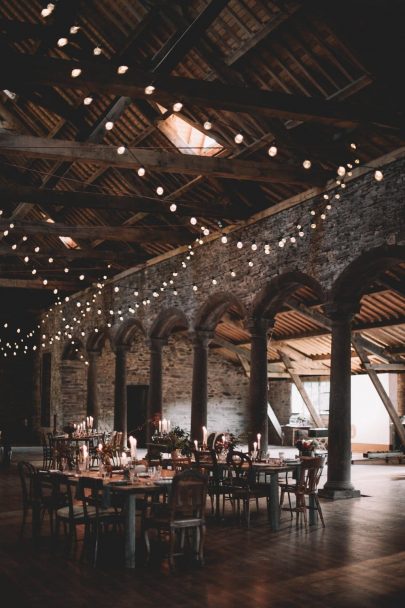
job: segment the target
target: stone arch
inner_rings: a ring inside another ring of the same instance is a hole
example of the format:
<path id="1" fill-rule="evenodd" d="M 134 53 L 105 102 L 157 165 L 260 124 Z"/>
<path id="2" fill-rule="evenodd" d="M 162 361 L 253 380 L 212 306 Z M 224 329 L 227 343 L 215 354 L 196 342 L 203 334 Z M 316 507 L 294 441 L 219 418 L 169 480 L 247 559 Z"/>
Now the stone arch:
<path id="1" fill-rule="evenodd" d="M 287 298 L 301 287 L 309 287 L 322 303 L 325 299 L 324 292 L 318 281 L 306 274 L 298 271 L 292 271 L 284 273 L 273 278 L 269 281 L 255 297 L 252 304 L 251 315 L 252 319 L 273 319 Z"/>
<path id="2" fill-rule="evenodd" d="M 209 297 L 197 312 L 195 319 L 194 328 L 197 331 L 213 331 L 223 315 L 230 307 L 234 307 L 241 319 L 242 318 L 246 317 L 246 309 L 239 299 L 231 293 L 220 292 L 210 295 Z"/>
<path id="3" fill-rule="evenodd" d="M 146 334 L 145 329 L 140 321 L 136 319 L 128 319 L 117 327 L 114 333 L 112 340 L 112 344 L 114 348 L 121 346 L 130 348 L 135 336 L 140 332 L 144 337 Z"/>
<path id="4" fill-rule="evenodd" d="M 150 338 L 155 338 L 166 339 L 174 332 L 180 330 L 187 330 L 189 327 L 189 323 L 187 318 L 183 311 L 174 307 L 162 309 L 156 318 L 152 326 L 149 334 Z"/>
<path id="5" fill-rule="evenodd" d="M 86 352 L 96 352 L 101 353 L 104 347 L 105 343 L 107 339 L 111 341 L 109 332 L 106 328 L 99 330 L 97 328 L 92 330 L 88 337 L 86 344 Z"/>
<path id="6" fill-rule="evenodd" d="M 349 305 L 353 305 L 355 309 L 360 303 L 361 298 L 368 286 L 379 276 L 387 270 L 405 261 L 405 246 L 393 246 L 385 245 L 364 252 L 348 265 L 342 272 L 336 280 L 332 287 L 331 294 L 331 299 L 332 303 L 342 306 Z"/>
<path id="7" fill-rule="evenodd" d="M 81 340 L 77 338 L 73 338 L 68 340 L 70 341 L 65 343 L 62 354 L 62 361 L 70 360 L 71 361 L 76 360 L 80 360 L 84 357 L 80 357 L 80 355 L 84 355 L 85 351 L 84 346 Z"/>

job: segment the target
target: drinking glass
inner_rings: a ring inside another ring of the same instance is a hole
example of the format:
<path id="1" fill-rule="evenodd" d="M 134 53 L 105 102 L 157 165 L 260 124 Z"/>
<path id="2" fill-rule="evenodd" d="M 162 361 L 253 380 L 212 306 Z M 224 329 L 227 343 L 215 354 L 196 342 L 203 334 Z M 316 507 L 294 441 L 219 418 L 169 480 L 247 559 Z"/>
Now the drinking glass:
<path id="1" fill-rule="evenodd" d="M 281 451 L 280 450 L 279 455 L 280 464 L 284 464 L 285 457 L 285 453 Z"/>

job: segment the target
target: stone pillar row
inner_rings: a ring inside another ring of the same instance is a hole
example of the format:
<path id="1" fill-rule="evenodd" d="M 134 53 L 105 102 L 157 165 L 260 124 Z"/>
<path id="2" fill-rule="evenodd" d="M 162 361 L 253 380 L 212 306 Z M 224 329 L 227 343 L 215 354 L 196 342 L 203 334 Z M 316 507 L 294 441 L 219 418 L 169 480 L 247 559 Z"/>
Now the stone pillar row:
<path id="1" fill-rule="evenodd" d="M 336 307 L 327 311 L 332 322 L 331 380 L 330 391 L 328 474 L 327 482 L 319 494 L 331 498 L 347 498 L 361 495 L 353 487 L 350 474 L 351 466 L 351 323 L 353 312 Z M 265 452 L 268 447 L 268 371 L 267 334 L 270 321 L 264 319 L 252 319 L 249 325 L 251 333 L 251 356 L 249 402 L 249 425 L 252 443 L 256 438 L 256 434 L 261 432 L 261 447 Z M 214 333 L 206 330 L 196 330 L 192 336 L 194 357 L 193 364 L 191 418 L 191 439 L 202 440 L 202 427 L 207 425 L 208 380 L 208 347 Z M 150 341 L 150 382 L 148 398 L 148 420 L 155 414 L 162 415 L 162 349 L 168 339 L 152 337 Z M 116 430 L 123 432 L 126 441 L 127 429 L 126 359 L 129 346 L 121 345 L 116 348 L 114 425 Z M 88 352 L 89 362 L 87 382 L 87 414 L 93 416 L 98 427 L 99 405 L 97 386 L 97 362 L 100 352 Z"/>

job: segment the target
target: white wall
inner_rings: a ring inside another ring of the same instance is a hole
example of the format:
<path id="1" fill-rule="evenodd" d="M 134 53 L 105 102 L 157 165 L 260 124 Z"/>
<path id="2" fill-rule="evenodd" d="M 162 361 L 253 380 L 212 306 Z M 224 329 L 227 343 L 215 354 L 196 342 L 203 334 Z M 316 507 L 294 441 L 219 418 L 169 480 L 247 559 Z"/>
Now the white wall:
<path id="1" fill-rule="evenodd" d="M 352 410 L 352 443 L 390 444 L 389 427 L 389 417 L 385 408 L 375 389 L 367 375 L 360 375 L 356 376 L 352 376 L 351 388 Z M 389 374 L 379 374 L 378 376 L 387 393 L 389 390 Z"/>

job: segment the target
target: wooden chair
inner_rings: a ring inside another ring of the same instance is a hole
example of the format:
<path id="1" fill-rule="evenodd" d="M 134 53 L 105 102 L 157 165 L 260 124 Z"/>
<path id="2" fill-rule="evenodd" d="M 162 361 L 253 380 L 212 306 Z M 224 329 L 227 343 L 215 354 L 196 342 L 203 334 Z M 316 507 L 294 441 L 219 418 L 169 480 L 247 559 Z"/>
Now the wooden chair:
<path id="1" fill-rule="evenodd" d="M 187 469 L 191 468 L 191 457 L 182 456 L 180 457 L 172 458 L 172 466 L 174 471 L 176 472 L 180 472 Z"/>
<path id="2" fill-rule="evenodd" d="M 325 457 L 302 457 L 301 464 L 296 483 L 280 483 L 281 492 L 280 499 L 280 510 L 286 510 L 290 511 L 292 520 L 294 512 L 296 513 L 296 525 L 298 526 L 301 513 L 303 516 L 306 529 L 307 527 L 307 510 L 313 508 L 318 512 L 323 528 L 325 525 L 323 515 L 318 496 L 317 490 L 319 482 L 325 462 Z M 289 501 L 289 507 L 283 507 L 284 498 L 287 493 Z M 291 495 L 295 495 L 295 505 L 292 506 L 291 499 Z M 306 496 L 310 498 L 308 505 L 306 501 Z"/>
<path id="3" fill-rule="evenodd" d="M 54 494 L 55 516 L 55 524 L 54 543 L 58 544 L 60 525 L 63 525 L 65 537 L 67 541 L 67 550 L 70 551 L 77 541 L 77 526 L 85 524 L 84 511 L 82 505 L 76 501 L 74 501 L 72 489 L 73 489 L 73 482 L 65 475 L 58 473 L 51 473 L 51 479 L 53 484 Z"/>
<path id="4" fill-rule="evenodd" d="M 85 529 L 84 544 L 83 550 L 88 550 L 92 562 L 95 567 L 98 556 L 98 550 L 101 534 L 108 530 L 108 526 L 112 524 L 115 530 L 123 523 L 123 515 L 118 509 L 110 506 L 110 501 L 109 488 L 103 484 L 103 480 L 99 478 L 81 477 L 78 484 L 77 496 L 82 502 Z"/>
<path id="5" fill-rule="evenodd" d="M 32 519 L 32 535 L 35 543 L 38 541 L 41 529 L 41 523 L 44 517 L 45 513 L 52 513 L 52 490 L 48 493 L 42 491 L 40 483 L 38 470 L 30 463 L 25 461 L 20 461 L 17 466 L 21 484 L 22 492 L 23 517 L 20 532 L 20 538 L 23 537 L 27 516 L 31 509 Z"/>
<path id="6" fill-rule="evenodd" d="M 185 554 L 184 550 L 186 534 L 189 542 L 189 531 L 193 532 L 193 543 L 192 550 L 200 564 L 204 562 L 203 552 L 205 533 L 205 506 L 207 487 L 207 477 L 195 469 L 188 469 L 176 474 L 173 480 L 170 496 L 167 504 L 155 505 L 155 509 L 151 516 L 145 519 L 144 526 L 144 536 L 148 559 L 150 555 L 149 529 L 157 529 L 159 539 L 162 533 L 169 534 L 169 551 L 168 556 L 170 568 L 174 568 L 174 556 Z M 175 552 L 177 539 L 180 551 Z"/>
<path id="7" fill-rule="evenodd" d="M 250 501 L 255 499 L 257 511 L 259 508 L 259 498 L 266 498 L 268 512 L 269 510 L 269 485 L 265 483 L 257 483 L 256 479 L 256 475 L 252 467 L 252 462 L 248 454 L 237 451 L 228 452 L 227 459 L 227 463 L 229 467 L 229 477 L 224 482 L 223 509 L 225 504 L 226 494 L 231 503 L 234 517 L 235 515 L 235 505 L 237 509 L 238 520 L 241 516 L 240 504 L 242 501 L 243 515 L 247 525 L 249 528 L 250 522 Z"/>
<path id="8" fill-rule="evenodd" d="M 222 492 L 222 477 L 219 470 L 217 459 L 217 455 L 214 449 L 205 450 L 195 451 L 195 467 L 204 475 L 208 478 L 207 493 L 211 502 L 211 514 L 214 514 L 214 501 L 219 501 L 219 498 Z"/>

